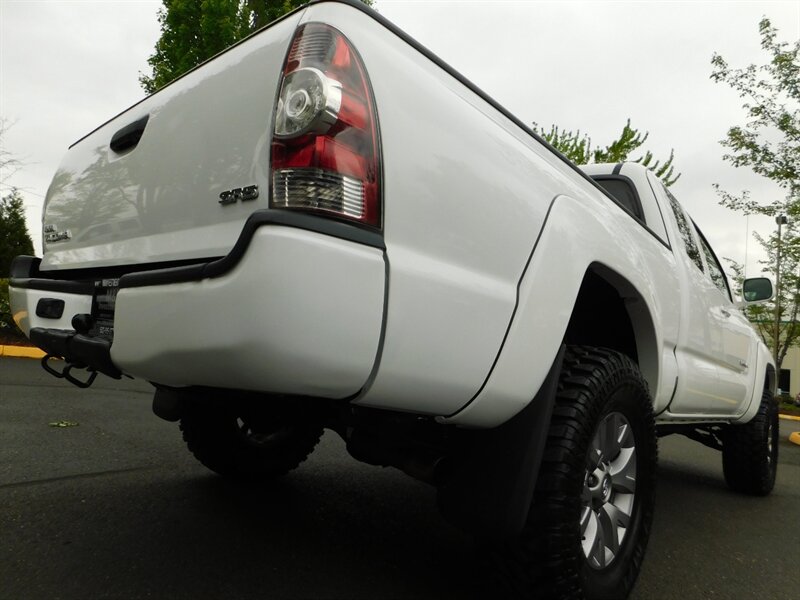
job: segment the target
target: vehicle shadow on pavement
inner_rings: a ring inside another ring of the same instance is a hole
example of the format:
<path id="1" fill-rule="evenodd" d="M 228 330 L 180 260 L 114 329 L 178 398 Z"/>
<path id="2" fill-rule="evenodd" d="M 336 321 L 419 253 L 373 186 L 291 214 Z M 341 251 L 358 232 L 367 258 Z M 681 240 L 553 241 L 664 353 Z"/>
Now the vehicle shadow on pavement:
<path id="1" fill-rule="evenodd" d="M 394 472 L 375 470 L 369 478 L 358 475 L 363 466 L 339 467 L 335 474 L 310 463 L 309 468 L 270 485 L 242 486 L 194 469 L 177 477 L 158 469 L 41 484 L 15 512 L 3 538 L 3 547 L 20 549 L 5 555 L 0 589 L 9 585 L 2 597 L 49 598 L 331 598 L 483 598 L 485 586 L 471 540 L 442 522 L 435 509 L 433 491 Z M 31 487 L 7 489 L 4 494 L 13 496 L 28 493 Z"/>
<path id="2" fill-rule="evenodd" d="M 672 436 L 661 441 L 656 516 L 643 569 L 631 600 L 680 600 L 710 598 L 751 598 L 784 600 L 796 596 L 798 579 L 792 548 L 800 529 L 798 520 L 783 517 L 795 513 L 798 494 L 798 473 L 796 462 L 800 455 L 794 448 L 781 447 L 780 464 L 775 490 L 767 497 L 746 496 L 729 490 L 724 480 L 720 453 L 678 436 Z"/>
<path id="3" fill-rule="evenodd" d="M 339 438 L 326 433 L 318 450 L 294 473 L 269 485 L 248 486 L 226 482 L 195 462 L 176 437 L 164 436 L 174 426 L 158 422 L 140 432 L 138 411 L 130 415 L 131 426 L 122 437 L 119 421 L 100 428 L 88 415 L 72 412 L 67 415 L 81 422 L 81 427 L 24 438 L 37 445 L 37 461 L 65 461 L 59 469 L 40 469 L 42 478 L 25 481 L 21 476 L 37 464 L 16 454 L 13 482 L 0 488 L 0 598 L 53 599 L 223 598 L 228 599 L 472 599 L 497 598 L 492 581 L 470 538 L 446 524 L 436 511 L 434 490 L 394 470 L 361 465 L 348 457 Z M 632 596 L 633 600 L 687 600 L 705 598 L 794 598 L 797 577 L 792 544 L 800 532 L 797 519 L 781 518 L 796 513 L 800 447 L 782 448 L 777 490 L 769 498 L 752 498 L 730 492 L 724 484 L 719 453 L 680 438 L 666 438 L 662 444 L 656 518 L 643 571 Z M 73 449 L 72 435 L 90 445 L 92 460 Z M 50 476 L 71 471 L 77 475 Z"/>

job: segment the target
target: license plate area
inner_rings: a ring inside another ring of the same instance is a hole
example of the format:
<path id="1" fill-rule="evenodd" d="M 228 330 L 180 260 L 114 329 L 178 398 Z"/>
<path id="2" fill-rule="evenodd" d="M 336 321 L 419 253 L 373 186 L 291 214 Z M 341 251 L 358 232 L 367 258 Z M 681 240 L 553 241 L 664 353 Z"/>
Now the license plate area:
<path id="1" fill-rule="evenodd" d="M 93 300 L 92 314 L 94 323 L 89 333 L 91 336 L 113 341 L 114 331 L 114 314 L 117 294 L 119 289 L 119 278 L 109 278 L 95 281 L 95 286 Z"/>

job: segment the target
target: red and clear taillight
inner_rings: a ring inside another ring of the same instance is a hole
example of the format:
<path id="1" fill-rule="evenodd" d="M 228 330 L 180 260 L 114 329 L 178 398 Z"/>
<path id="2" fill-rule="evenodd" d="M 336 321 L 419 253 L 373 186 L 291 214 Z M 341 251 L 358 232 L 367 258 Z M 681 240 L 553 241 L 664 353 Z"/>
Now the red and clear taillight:
<path id="1" fill-rule="evenodd" d="M 379 228 L 381 224 L 379 151 L 377 125 L 374 103 L 364 67 L 353 47 L 341 32 L 327 25 L 311 23 L 298 28 L 286 60 L 275 116 L 271 153 L 272 179 L 271 207 L 316 212 Z"/>

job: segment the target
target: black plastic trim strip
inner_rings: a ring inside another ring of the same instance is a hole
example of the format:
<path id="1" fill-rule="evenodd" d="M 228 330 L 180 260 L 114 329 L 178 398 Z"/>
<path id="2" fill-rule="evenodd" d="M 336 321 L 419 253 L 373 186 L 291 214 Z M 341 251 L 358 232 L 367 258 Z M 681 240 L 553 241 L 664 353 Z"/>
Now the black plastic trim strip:
<path id="1" fill-rule="evenodd" d="M 118 278 L 125 274 L 133 272 L 171 268 L 209 262 L 221 257 L 208 257 L 201 259 L 194 259 L 175 261 L 169 261 L 145 264 L 138 264 L 74 269 L 44 270 L 40 269 L 42 258 L 24 255 L 19 255 L 13 259 L 10 270 L 10 276 L 13 286 L 36 289 L 39 282 L 29 282 L 20 280 L 45 280 L 49 282 L 87 283 L 102 279 Z"/>
<path id="2" fill-rule="evenodd" d="M 43 271 L 39 268 L 41 261 L 39 257 L 17 256 L 12 263 L 10 285 L 18 288 L 67 293 L 86 294 L 94 294 L 94 282 L 101 279 L 118 278 L 127 273 L 138 272 L 145 270 L 160 270 L 198 264 L 204 264 L 218 257 L 210 258 L 134 265 Z"/>
<path id="3" fill-rule="evenodd" d="M 659 213 L 661 217 L 663 226 L 666 233 L 667 239 L 665 244 L 670 250 L 674 255 L 674 252 L 671 246 L 670 235 L 670 229 L 667 224 L 667 221 L 664 215 L 664 211 L 662 208 L 662 204 L 654 187 L 650 176 L 648 175 L 646 178 L 649 186 L 653 194 Z M 663 181 L 661 186 L 663 187 Z M 664 188 L 666 191 L 666 186 Z"/>
<path id="4" fill-rule="evenodd" d="M 668 411 L 675 397 L 677 390 L 679 382 L 679 377 L 676 375 L 673 390 L 668 403 L 663 409 L 653 416 L 657 417 L 661 415 Z M 673 351 L 673 355 L 675 355 L 675 351 L 677 347 Z"/>
<path id="5" fill-rule="evenodd" d="M 174 261 L 167 261 L 151 263 L 131 264 L 75 269 L 49 270 L 39 271 L 37 277 L 53 280 L 89 281 L 93 282 L 101 279 L 118 278 L 130 273 L 168 269 L 206 263 L 222 257 L 216 256 L 212 256 L 195 259 L 189 259 Z"/>
<path id="6" fill-rule="evenodd" d="M 273 225 L 292 227 L 314 232 L 384 250 L 385 244 L 382 235 L 378 232 L 365 229 L 346 223 L 299 212 L 269 209 L 255 211 L 247 220 L 240 236 L 229 254 L 224 257 L 214 261 L 179 267 L 126 274 L 120 278 L 120 289 L 196 281 L 203 279 L 220 277 L 230 272 L 242 259 L 256 231 L 262 226 Z"/>
<path id="7" fill-rule="evenodd" d="M 240 235 L 229 254 L 219 258 L 109 267 L 47 271 L 40 271 L 41 258 L 27 256 L 17 256 L 12 263 L 10 285 L 17 288 L 87 295 L 94 295 L 94 280 L 120 277 L 120 287 L 140 287 L 192 281 L 223 276 L 235 267 L 243 257 L 257 229 L 268 224 L 298 228 L 384 250 L 385 244 L 381 233 L 345 222 L 305 213 L 274 209 L 264 209 L 252 213 L 246 222 Z"/>
<path id="8" fill-rule="evenodd" d="M 734 302 L 731 288 L 726 274 L 712 246 L 708 242 L 705 236 L 692 218 L 691 221 L 695 229 L 702 241 L 711 253 L 716 263 L 717 267 L 721 273 L 727 290 L 727 298 L 730 302 Z"/>
<path id="9" fill-rule="evenodd" d="M 76 281 L 34 278 L 11 278 L 9 284 L 10 286 L 15 288 L 28 289 L 84 295 L 92 295 L 94 292 L 94 285 L 93 281 Z"/>

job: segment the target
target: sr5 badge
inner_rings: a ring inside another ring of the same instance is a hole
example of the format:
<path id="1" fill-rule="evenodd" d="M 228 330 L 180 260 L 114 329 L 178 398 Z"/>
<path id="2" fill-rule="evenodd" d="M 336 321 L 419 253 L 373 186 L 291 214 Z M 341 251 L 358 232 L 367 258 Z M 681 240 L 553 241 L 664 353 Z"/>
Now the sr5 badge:
<path id="1" fill-rule="evenodd" d="M 219 204 L 223 206 L 234 204 L 240 200 L 243 201 L 248 201 L 255 200 L 259 195 L 258 185 L 252 185 L 221 192 L 219 196 Z"/>

